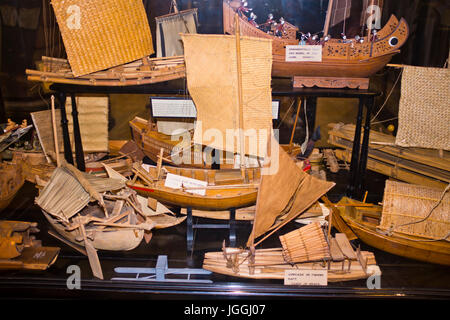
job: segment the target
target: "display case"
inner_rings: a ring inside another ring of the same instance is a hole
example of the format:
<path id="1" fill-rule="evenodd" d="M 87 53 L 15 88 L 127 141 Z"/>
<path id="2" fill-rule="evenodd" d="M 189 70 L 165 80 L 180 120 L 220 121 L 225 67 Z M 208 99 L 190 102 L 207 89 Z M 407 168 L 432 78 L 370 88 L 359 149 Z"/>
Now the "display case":
<path id="1" fill-rule="evenodd" d="M 33 64 L 25 63 L 19 73 L 10 68 L 3 68 L 7 79 L 23 77 L 21 85 L 32 87 L 35 93 L 19 93 L 2 79 L 2 114 L 0 203 L 0 296 L 5 299 L 140 299 L 185 300 L 169 311 L 179 315 L 201 315 L 199 300 L 234 300 L 242 306 L 246 300 L 261 300 L 250 309 L 218 308 L 213 314 L 223 317 L 274 313 L 277 300 L 317 299 L 412 300 L 447 300 L 450 296 L 449 196 L 450 168 L 448 120 L 448 16 L 445 1 L 307 0 L 289 1 L 197 1 L 145 0 L 93 3 L 54 0 L 30 4 L 13 0 L 1 5 L 3 32 L 28 30 L 35 44 Z M 10 102 L 40 99 L 46 106 L 16 110 Z M 42 20 L 33 30 L 27 12 L 40 11 Z M 22 63 L 8 52 L 1 57 L 18 65 Z M 2 42 L 3 52 L 11 40 L 7 35 Z"/>

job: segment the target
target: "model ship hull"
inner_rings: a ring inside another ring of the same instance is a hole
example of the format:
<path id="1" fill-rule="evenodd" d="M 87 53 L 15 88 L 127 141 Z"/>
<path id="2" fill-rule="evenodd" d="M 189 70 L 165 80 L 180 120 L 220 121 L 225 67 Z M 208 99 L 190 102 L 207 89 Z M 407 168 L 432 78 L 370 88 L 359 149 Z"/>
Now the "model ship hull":
<path id="1" fill-rule="evenodd" d="M 436 241 L 426 241 L 422 238 L 404 234 L 392 233 L 392 235 L 387 235 L 377 232 L 378 223 L 376 223 L 377 219 L 371 220 L 364 215 L 365 207 L 354 208 L 362 212 L 361 219 L 357 218 L 352 214 L 349 213 L 350 207 L 345 210 L 344 207 L 339 207 L 342 217 L 358 237 L 363 242 L 373 247 L 389 253 L 407 258 L 435 264 L 450 265 L 450 243 L 444 240 Z M 351 199 L 343 198 L 340 203 L 349 204 L 347 203 L 356 204 L 360 203 Z M 378 210 L 374 211 L 381 215 L 381 207 L 375 206 Z M 359 221 L 364 218 L 367 221 Z"/>
<path id="2" fill-rule="evenodd" d="M 322 45 L 322 62 L 286 62 L 286 46 L 300 44 L 295 35 L 297 28 L 286 23 L 286 34 L 281 38 L 266 33 L 260 30 L 241 17 L 239 19 L 241 34 L 247 36 L 273 39 L 273 59 L 272 76 L 279 77 L 292 77 L 296 76 L 309 77 L 367 78 L 381 69 L 389 62 L 393 55 L 399 52 L 399 48 L 404 44 L 407 39 L 409 31 L 408 25 L 404 19 L 399 20 L 392 15 L 387 24 L 378 34 L 378 39 L 371 41 L 366 37 L 364 42 L 360 43 L 354 40 L 350 43 L 343 43 L 333 38 Z M 235 11 L 229 4 L 223 1 L 223 9 L 224 33 L 234 34 L 234 27 Z"/>
<path id="3" fill-rule="evenodd" d="M 249 178 L 249 184 L 242 184 L 243 181 L 240 170 L 217 170 L 195 169 L 168 167 L 163 168 L 163 170 L 173 174 L 208 182 L 204 195 L 196 194 L 183 189 L 176 189 L 165 186 L 165 179 L 156 179 L 149 185 L 148 183 L 128 182 L 127 186 L 131 188 L 142 196 L 153 198 L 166 205 L 178 207 L 209 211 L 218 211 L 251 206 L 256 203 L 257 193 L 257 185 L 260 175 L 260 169 L 248 169 L 246 174 Z M 155 168 L 150 169 L 149 177 L 156 177 Z"/>
<path id="4" fill-rule="evenodd" d="M 5 163 L 0 163 L 0 211 L 7 207 L 11 202 L 14 198 L 24 183 L 24 178 L 22 174 L 22 169 L 20 165 L 14 163 L 12 164 L 4 162 Z"/>

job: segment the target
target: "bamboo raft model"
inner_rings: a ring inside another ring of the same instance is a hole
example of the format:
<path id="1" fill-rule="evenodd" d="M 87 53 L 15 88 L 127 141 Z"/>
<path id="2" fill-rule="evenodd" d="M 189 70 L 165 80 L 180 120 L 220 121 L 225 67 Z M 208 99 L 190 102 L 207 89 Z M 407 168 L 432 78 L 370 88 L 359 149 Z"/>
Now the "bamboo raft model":
<path id="1" fill-rule="evenodd" d="M 160 17 L 156 17 L 157 27 L 157 40 L 158 54 L 156 58 L 150 58 L 155 51 L 153 47 L 151 32 L 143 2 L 134 0 L 123 0 L 115 1 L 109 0 L 101 4 L 78 3 L 78 7 L 83 13 L 83 28 L 79 27 L 81 22 L 71 15 L 72 9 L 69 4 L 63 1 L 55 1 L 51 2 L 53 10 L 44 6 L 44 28 L 53 28 L 45 24 L 58 25 L 58 29 L 50 30 L 50 33 L 60 34 L 63 41 L 67 59 L 43 56 L 42 61 L 37 64 L 37 70 L 26 69 L 27 80 L 41 82 L 93 86 L 126 86 L 150 84 L 178 79 L 186 76 L 182 46 L 179 40 L 179 32 L 196 33 L 197 19 L 197 9 L 178 11 L 174 0 L 174 12 Z M 46 52 L 54 53 L 51 42 L 46 38 Z M 46 17 L 52 16 L 53 20 L 45 21 Z M 134 21 L 133 25 L 128 23 Z"/>
<path id="2" fill-rule="evenodd" d="M 206 252 L 203 264 L 203 269 L 230 276 L 257 279 L 285 279 L 286 271 L 299 270 L 320 270 L 327 273 L 327 282 L 354 280 L 367 278 L 373 275 L 380 275 L 381 272 L 376 263 L 373 253 L 354 249 L 350 243 L 346 233 L 336 233 L 334 238 L 331 234 L 331 223 L 329 223 L 327 232 L 316 222 L 293 231 L 280 237 L 281 247 L 275 248 L 255 249 L 260 244 L 282 227 L 299 216 L 335 185 L 333 183 L 317 179 L 300 170 L 284 150 L 279 146 L 280 157 L 279 161 L 284 170 L 279 170 L 275 175 L 262 175 L 259 188 L 252 231 L 250 235 L 245 248 L 223 247 L 221 252 Z M 336 217 L 329 220 L 334 222 Z"/>
<path id="3" fill-rule="evenodd" d="M 331 12 L 337 9 L 339 5 L 329 1 L 328 13 L 323 32 L 328 39 L 327 41 L 321 40 L 317 44 L 322 46 L 322 54 L 321 61 L 286 61 L 286 46 L 299 44 L 296 34 L 298 28 L 285 21 L 284 25 L 285 33 L 280 37 L 265 32 L 255 27 L 244 17 L 239 17 L 240 30 L 242 35 L 271 39 L 273 40 L 273 61 L 272 76 L 277 77 L 284 77 L 293 78 L 294 87 L 310 87 L 314 86 L 323 87 L 345 87 L 367 89 L 369 77 L 384 67 L 399 50 L 408 38 L 409 30 L 408 24 L 403 18 L 399 20 L 392 15 L 387 23 L 378 33 L 377 37 L 368 36 L 362 37 L 362 42 L 355 39 L 347 39 L 345 42 L 329 38 L 328 31 L 330 24 Z M 223 8 L 224 34 L 235 34 L 235 4 L 223 1 Z"/>
<path id="4" fill-rule="evenodd" d="M 173 57 L 152 58 L 147 57 L 119 66 L 81 76 L 75 77 L 72 72 L 69 63 L 66 59 L 54 58 L 44 56 L 40 65 L 40 70 L 35 70 L 27 69 L 26 72 L 28 81 L 36 81 L 79 85 L 98 86 L 125 86 L 149 84 L 177 79 L 185 77 L 185 68 L 183 56 Z"/>
<path id="5" fill-rule="evenodd" d="M 448 191 L 439 189 L 391 181 L 387 181 L 382 207 L 377 205 L 370 205 L 345 197 L 336 204 L 342 218 L 353 231 L 361 241 L 375 248 L 407 258 L 435 264 L 450 265 L 450 244 L 448 238 L 450 231 L 448 223 L 449 203 Z"/>
<path id="6" fill-rule="evenodd" d="M 373 253 L 366 251 L 354 250 L 344 233 L 338 233 L 333 237 L 328 237 L 318 223 L 312 223 L 279 237 L 283 247 L 279 248 L 255 249 L 229 248 L 223 247 L 222 252 L 209 252 L 205 254 L 203 269 L 231 276 L 255 279 L 276 279 L 283 280 L 286 276 L 286 271 L 304 270 L 313 271 L 327 271 L 327 282 L 347 281 L 367 278 L 372 275 L 381 275 L 381 271 L 377 265 Z"/>
<path id="7" fill-rule="evenodd" d="M 247 207 L 255 204 L 257 195 L 257 191 L 260 175 L 260 168 L 246 168 L 246 175 L 249 181 L 245 184 L 240 170 L 222 170 L 181 168 L 166 166 L 161 166 L 159 170 L 157 166 L 148 166 L 148 171 L 142 167 L 139 163 L 134 163 L 133 168 L 136 177 L 132 180 L 127 182 L 127 186 L 136 191 L 139 195 L 152 198 L 166 205 L 171 206 L 208 211 L 219 211 L 234 208 L 238 208 Z"/>

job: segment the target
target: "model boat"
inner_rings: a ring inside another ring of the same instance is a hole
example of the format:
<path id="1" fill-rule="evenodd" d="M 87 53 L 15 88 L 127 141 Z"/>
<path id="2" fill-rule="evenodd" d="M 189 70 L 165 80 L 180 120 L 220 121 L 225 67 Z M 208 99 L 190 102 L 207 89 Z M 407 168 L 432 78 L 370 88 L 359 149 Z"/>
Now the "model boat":
<path id="1" fill-rule="evenodd" d="M 450 265 L 450 244 L 448 240 L 449 231 L 448 222 L 448 216 L 449 196 L 439 189 L 391 181 L 387 181 L 383 203 L 383 206 L 371 205 L 344 197 L 336 204 L 343 219 L 359 238 L 363 242 L 375 248 L 397 255 L 411 259 L 443 265 Z M 428 216 L 431 209 L 432 213 Z"/>
<path id="2" fill-rule="evenodd" d="M 399 50 L 408 38 L 409 30 L 408 24 L 403 18 L 399 21 L 395 16 L 391 16 L 385 27 L 379 31 L 377 37 L 370 35 L 358 40 L 354 39 L 348 39 L 344 42 L 336 39 L 323 40 L 327 37 L 333 11 L 337 10 L 343 6 L 338 0 L 330 0 L 329 4 L 327 18 L 325 22 L 323 39 L 316 44 L 322 45 L 322 54 L 321 61 L 302 61 L 292 62 L 286 61 L 286 46 L 299 44 L 296 34 L 297 28 L 289 23 L 285 22 L 284 32 L 281 37 L 269 34 L 257 28 L 248 21 L 247 17 L 238 17 L 242 35 L 264 38 L 273 40 L 273 64 L 272 75 L 276 77 L 290 77 L 301 76 L 309 79 L 303 79 L 304 86 L 310 86 L 317 85 L 323 87 L 362 87 L 367 88 L 368 83 L 360 80 L 366 79 L 384 67 Z M 224 0 L 223 5 L 223 17 L 224 33 L 235 34 L 235 12 L 237 6 Z"/>
<path id="3" fill-rule="evenodd" d="M 134 171 L 137 176 L 135 180 L 127 182 L 128 186 L 144 197 L 149 197 L 155 199 L 164 204 L 170 206 L 209 211 L 219 211 L 234 208 L 238 208 L 247 207 L 255 204 L 257 196 L 257 192 L 260 176 L 260 168 L 247 168 L 245 173 L 247 177 L 247 183 L 245 183 L 240 170 L 213 170 L 203 169 L 181 168 L 166 166 L 161 167 L 159 171 L 157 166 L 148 166 L 148 172 L 143 167 L 139 168 L 139 164 L 135 164 Z"/>
<path id="4" fill-rule="evenodd" d="M 79 171 L 71 165 L 63 162 L 61 166 L 54 170 L 50 179 L 40 191 L 35 201 L 42 210 L 46 218 L 59 234 L 58 238 L 87 255 L 94 275 L 99 278 L 104 278 L 97 254 L 97 250 L 127 251 L 136 248 L 144 237 L 144 233 L 150 231 L 154 225 L 142 212 L 133 192 L 125 186 L 124 182 L 120 180 L 107 178 L 99 178 Z"/>
<path id="5" fill-rule="evenodd" d="M 262 175 L 259 188 L 252 231 L 247 242 L 246 248 L 228 248 L 223 245 L 222 252 L 210 252 L 205 254 L 203 268 L 215 272 L 231 276 L 258 279 L 285 279 L 286 271 L 305 270 L 316 270 L 328 273 L 325 280 L 330 282 L 363 279 L 380 272 L 372 253 L 353 249 L 347 237 L 344 233 L 337 234 L 333 237 L 330 232 L 331 228 L 327 232 L 321 228 L 320 223 L 314 223 L 300 228 L 280 237 L 281 247 L 277 248 L 257 249 L 256 247 L 282 227 L 300 215 L 333 187 L 334 183 L 318 179 L 300 170 L 284 150 L 279 146 L 279 167 L 283 169 L 272 175 Z"/>
<path id="6" fill-rule="evenodd" d="M 14 162 L 7 162 L 5 161 L 0 163 L 0 211 L 7 207 L 9 205 L 23 185 L 24 183 L 24 177 L 22 173 L 22 167 L 20 163 Z"/>
<path id="7" fill-rule="evenodd" d="M 185 77 L 185 67 L 181 42 L 179 40 L 179 32 L 190 33 L 196 33 L 197 23 L 197 9 L 178 11 L 175 0 L 171 1 L 175 12 L 156 18 L 157 26 L 157 58 L 149 58 L 154 52 L 149 25 L 143 4 L 139 1 L 123 1 L 119 4 L 113 0 L 103 5 L 108 8 L 92 6 L 86 7 L 81 2 L 77 7 L 84 12 L 89 23 L 84 23 L 83 28 L 67 27 L 65 22 L 76 23 L 76 15 L 70 6 L 62 1 L 56 1 L 52 3 L 69 59 L 64 59 L 44 56 L 38 64 L 38 70 L 26 70 L 28 80 L 35 81 L 92 86 L 125 86 L 149 84 L 177 79 Z M 52 28 L 46 24 L 54 25 L 56 21 L 49 22 L 44 20 L 44 28 Z M 51 9 L 44 7 L 44 16 L 51 14 L 45 11 Z M 111 34 L 106 41 L 103 34 Z M 135 21 L 131 26 L 125 21 Z M 46 43 L 47 48 L 52 43 Z M 116 11 L 117 6 L 122 9 Z M 82 50 L 88 46 L 89 50 Z M 51 42 L 51 38 L 46 41 Z M 105 49 L 105 45 L 110 47 Z"/>

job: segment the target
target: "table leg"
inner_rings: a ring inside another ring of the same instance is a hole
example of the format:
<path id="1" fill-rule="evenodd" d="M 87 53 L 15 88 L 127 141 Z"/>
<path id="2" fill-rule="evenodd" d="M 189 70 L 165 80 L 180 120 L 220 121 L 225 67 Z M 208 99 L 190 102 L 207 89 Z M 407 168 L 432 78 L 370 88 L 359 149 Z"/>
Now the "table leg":
<path id="1" fill-rule="evenodd" d="M 58 92 L 58 99 L 60 103 L 61 120 L 62 134 L 63 136 L 64 154 L 65 159 L 68 163 L 73 164 L 73 159 L 72 150 L 71 146 L 69 133 L 68 128 L 68 123 L 65 106 L 66 102 L 66 93 L 62 92 Z"/>
<path id="2" fill-rule="evenodd" d="M 356 189 L 356 194 L 359 198 L 362 194 L 362 190 L 364 186 L 364 177 L 365 175 L 367 162 L 369 145 L 370 125 L 370 120 L 373 107 L 374 103 L 374 98 L 370 97 L 367 101 L 366 106 L 367 111 L 366 112 L 366 116 L 364 128 L 364 134 L 361 149 L 361 153 L 360 157 L 358 170 L 357 175 L 357 184 L 355 185 Z"/>
<path id="3" fill-rule="evenodd" d="M 359 103 L 358 112 L 356 122 L 355 132 L 352 150 L 351 162 L 350 167 L 350 179 L 347 188 L 347 196 L 353 198 L 355 195 L 356 187 L 358 176 L 359 161 L 361 133 L 362 119 L 363 111 L 365 103 L 365 99 L 363 97 L 359 97 Z"/>
<path id="4" fill-rule="evenodd" d="M 230 240 L 229 246 L 231 247 L 235 247 L 236 245 L 236 222 L 235 220 L 236 210 L 237 209 L 233 208 L 228 211 L 230 211 L 229 230 L 229 242 Z"/>
<path id="5" fill-rule="evenodd" d="M 78 114 L 75 94 L 73 92 L 71 95 L 72 112 L 74 137 L 75 149 L 77 168 L 81 171 L 85 171 L 85 164 L 83 148 L 82 143 L 79 123 L 78 118 Z"/>
<path id="6" fill-rule="evenodd" d="M 187 224 L 186 236 L 187 244 L 187 249 L 188 251 L 192 251 L 193 249 L 193 223 L 192 208 L 187 207 L 187 216 L 186 220 Z"/>

